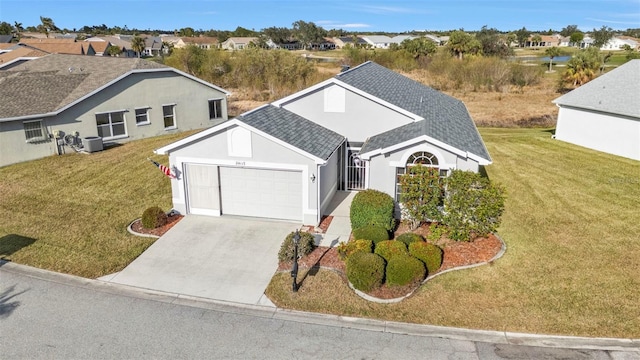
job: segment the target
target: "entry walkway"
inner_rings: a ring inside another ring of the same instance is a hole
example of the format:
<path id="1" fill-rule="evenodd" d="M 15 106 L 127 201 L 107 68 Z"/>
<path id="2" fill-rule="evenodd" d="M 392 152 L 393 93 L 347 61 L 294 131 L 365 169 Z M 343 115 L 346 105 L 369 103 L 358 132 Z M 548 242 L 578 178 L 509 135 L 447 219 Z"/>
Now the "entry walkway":
<path id="1" fill-rule="evenodd" d="M 326 210 L 324 215 L 333 216 L 333 218 L 325 234 L 323 235 L 319 245 L 323 246 L 332 247 L 336 246 L 341 242 L 348 242 L 351 233 L 350 216 L 350 208 L 352 200 L 357 192 L 343 191 L 337 191 Z"/>

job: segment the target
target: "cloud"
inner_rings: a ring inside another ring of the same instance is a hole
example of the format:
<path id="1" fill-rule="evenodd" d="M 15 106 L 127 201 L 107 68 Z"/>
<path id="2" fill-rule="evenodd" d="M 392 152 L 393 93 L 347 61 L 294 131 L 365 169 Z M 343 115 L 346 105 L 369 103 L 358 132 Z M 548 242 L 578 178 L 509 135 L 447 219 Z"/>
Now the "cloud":
<path id="1" fill-rule="evenodd" d="M 366 5 L 361 8 L 366 12 L 370 12 L 369 13 L 385 15 L 386 14 L 408 14 L 423 13 L 427 13 L 427 11 L 410 8 L 401 7 L 385 6 L 380 6 Z"/>
<path id="2" fill-rule="evenodd" d="M 622 25 L 636 25 L 640 24 L 640 21 L 620 21 L 603 19 L 593 18 L 586 18 L 587 20 L 600 22 L 605 23 L 615 24 Z"/>

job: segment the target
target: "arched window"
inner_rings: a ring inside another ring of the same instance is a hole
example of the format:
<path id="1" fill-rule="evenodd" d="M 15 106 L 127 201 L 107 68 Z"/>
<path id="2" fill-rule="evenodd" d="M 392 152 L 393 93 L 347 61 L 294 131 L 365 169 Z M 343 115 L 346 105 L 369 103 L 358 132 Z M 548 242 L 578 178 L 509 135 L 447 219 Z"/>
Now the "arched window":
<path id="1" fill-rule="evenodd" d="M 400 198 L 402 191 L 400 184 L 400 177 L 406 173 L 407 167 L 414 166 L 425 166 L 434 168 L 439 169 L 439 165 L 438 158 L 433 154 L 429 152 L 424 151 L 420 151 L 414 153 L 408 157 L 405 167 L 400 167 L 396 168 L 396 201 L 400 202 Z M 447 169 L 440 169 L 440 177 L 447 177 Z"/>

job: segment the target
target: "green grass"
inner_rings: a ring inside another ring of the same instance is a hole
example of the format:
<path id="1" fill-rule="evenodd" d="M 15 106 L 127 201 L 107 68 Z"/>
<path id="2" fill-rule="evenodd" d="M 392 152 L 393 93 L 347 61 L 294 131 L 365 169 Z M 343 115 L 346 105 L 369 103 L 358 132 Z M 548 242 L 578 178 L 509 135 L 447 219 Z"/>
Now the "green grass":
<path id="1" fill-rule="evenodd" d="M 551 132 L 538 129 L 484 129 L 480 131 L 495 162 L 486 168 L 490 178 L 505 185 L 507 189 L 506 209 L 499 232 L 508 247 L 505 256 L 490 266 L 446 274 L 427 283 L 412 297 L 398 304 L 390 305 L 371 304 L 353 295 L 339 277 L 331 273 L 320 273 L 315 277 L 308 277 L 297 295 L 287 291 L 290 280 L 287 274 L 277 274 L 266 292 L 278 306 L 311 311 L 449 326 L 506 331 L 532 332 L 569 335 L 640 338 L 640 307 L 637 300 L 640 287 L 640 226 L 637 203 L 640 198 L 640 162 L 612 156 L 551 139 Z"/>
<path id="2" fill-rule="evenodd" d="M 147 248 L 155 239 L 132 236 L 125 228 L 133 220 L 140 217 L 146 208 L 157 205 L 167 210 L 171 208 L 170 180 L 145 158 L 150 157 L 167 165 L 167 158 L 153 155 L 153 150 L 186 135 L 179 134 L 136 141 L 88 155 L 71 152 L 61 156 L 55 156 L 0 168 L 0 257 L 19 263 L 60 272 L 93 278 L 121 270 Z"/>
<path id="3" fill-rule="evenodd" d="M 275 275 L 267 291 L 271 299 L 281 307 L 354 316 L 481 329 L 573 335 L 640 338 L 640 307 L 637 300 L 640 287 L 640 228 L 637 203 L 640 198 L 640 162 L 612 156 L 551 139 L 551 132 L 538 129 L 484 129 L 480 130 L 495 163 L 487 168 L 489 177 L 507 187 L 506 209 L 499 232 L 509 247 L 505 256 L 492 265 L 443 275 L 429 282 L 410 298 L 393 305 L 374 304 L 357 297 L 334 272 L 321 270 L 306 277 L 303 270 L 299 278 L 305 278 L 299 293 L 290 292 L 291 277 L 288 273 Z M 147 207 L 157 205 L 168 210 L 171 205 L 170 180 L 145 159 L 149 156 L 167 165 L 166 158 L 153 155 L 151 151 L 187 135 L 181 134 L 137 141 L 89 155 L 68 154 L 0 168 L 0 256 L 22 264 L 93 278 L 121 270 L 155 240 L 131 235 L 125 230 L 128 223 L 139 217 Z"/>

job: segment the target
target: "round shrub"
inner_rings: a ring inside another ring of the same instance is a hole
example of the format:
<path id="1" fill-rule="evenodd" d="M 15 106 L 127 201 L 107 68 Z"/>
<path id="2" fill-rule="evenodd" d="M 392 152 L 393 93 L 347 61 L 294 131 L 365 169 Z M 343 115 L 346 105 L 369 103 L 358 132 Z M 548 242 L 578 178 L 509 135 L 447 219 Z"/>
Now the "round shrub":
<path id="1" fill-rule="evenodd" d="M 368 292 L 382 285 L 384 279 L 385 269 L 385 262 L 383 258 L 376 254 L 363 252 L 356 252 L 347 259 L 346 266 L 346 274 L 349 281 L 353 286 L 355 288 L 361 291 Z"/>
<path id="2" fill-rule="evenodd" d="M 141 220 L 142 226 L 146 229 L 152 229 L 163 226 L 167 223 L 167 215 L 161 208 L 157 206 L 153 206 L 146 209 L 143 213 Z"/>
<path id="3" fill-rule="evenodd" d="M 391 286 L 402 286 L 407 285 L 413 282 L 424 280 L 426 274 L 426 270 L 423 262 L 412 256 L 406 255 L 396 256 L 389 260 L 386 269 L 386 283 Z"/>
<path id="4" fill-rule="evenodd" d="M 428 273 L 431 274 L 438 270 L 442 263 L 443 256 L 443 252 L 441 248 L 433 244 L 426 242 L 414 242 L 409 245 L 409 253 L 416 258 L 423 262 L 427 268 Z"/>
<path id="5" fill-rule="evenodd" d="M 376 244 L 374 252 L 382 257 L 387 261 L 389 261 L 394 257 L 402 255 L 408 255 L 407 247 L 405 243 L 393 240 L 388 240 L 386 241 L 382 241 Z"/>
<path id="6" fill-rule="evenodd" d="M 395 223 L 394 214 L 395 204 L 393 198 L 389 195 L 378 190 L 368 189 L 357 193 L 352 201 L 350 209 L 350 219 L 352 229 L 357 229 L 369 225 L 374 225 L 381 226 L 388 231 L 394 228 Z"/>
<path id="7" fill-rule="evenodd" d="M 337 248 L 337 251 L 341 259 L 344 260 L 351 256 L 353 254 L 357 252 L 361 252 L 372 253 L 373 251 L 373 243 L 371 240 L 361 239 L 353 240 L 346 243 L 340 243 Z"/>
<path id="8" fill-rule="evenodd" d="M 375 244 L 381 241 L 389 240 L 389 233 L 385 227 L 374 225 L 369 225 L 353 230 L 353 239 L 362 239 L 371 240 Z"/>
<path id="9" fill-rule="evenodd" d="M 284 240 L 279 251 L 278 256 L 279 261 L 293 261 L 294 257 L 294 243 L 293 239 L 295 235 L 295 232 L 291 232 Z M 301 256 L 307 255 L 313 251 L 316 247 L 315 242 L 315 238 L 312 233 L 304 232 L 299 232 L 300 236 L 300 239 L 298 247 L 298 255 Z"/>
<path id="10" fill-rule="evenodd" d="M 412 243 L 415 242 L 420 242 L 424 241 L 424 239 L 421 235 L 413 233 L 404 233 L 400 235 L 394 240 L 399 241 L 405 243 L 407 246 Z"/>

